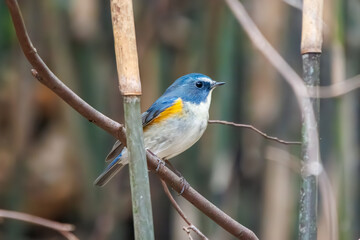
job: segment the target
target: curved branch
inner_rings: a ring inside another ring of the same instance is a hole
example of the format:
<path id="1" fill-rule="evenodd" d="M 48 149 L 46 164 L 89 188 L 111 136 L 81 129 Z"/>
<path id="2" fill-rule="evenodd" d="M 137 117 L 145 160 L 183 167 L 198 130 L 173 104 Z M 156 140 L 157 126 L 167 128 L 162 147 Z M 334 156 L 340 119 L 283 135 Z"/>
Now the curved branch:
<path id="1" fill-rule="evenodd" d="M 54 92 L 74 109 L 91 122 L 106 131 L 119 140 L 126 144 L 125 129 L 123 125 L 118 123 L 99 112 L 89 105 L 73 92 L 55 76 L 39 56 L 34 48 L 28 35 L 22 18 L 18 4 L 16 0 L 6 0 L 12 19 L 19 42 L 24 53 L 31 65 L 35 68 L 32 73 L 38 80 Z M 181 195 L 220 226 L 239 239 L 245 239 L 254 240 L 258 239 L 254 233 L 227 215 L 191 187 L 190 187 Z M 180 178 L 166 167 L 161 167 L 156 172 L 159 160 L 156 156 L 147 151 L 147 156 L 148 168 L 154 172 L 162 179 L 172 186 L 173 189 L 179 193 L 182 191 L 183 184 Z"/>
<path id="2" fill-rule="evenodd" d="M 126 140 L 125 134 L 123 126 L 104 115 L 92 107 L 72 91 L 51 71 L 38 54 L 30 39 L 23 21 L 22 15 L 16 0 L 6 0 L 11 16 L 20 45 L 25 55 L 29 62 L 36 70 L 31 72 L 37 79 L 60 97 L 80 114 L 91 122 L 97 125 L 115 137 L 125 142 Z"/>
<path id="3" fill-rule="evenodd" d="M 78 240 L 78 238 L 69 231 L 74 231 L 75 227 L 74 226 L 70 224 L 66 224 L 57 222 L 43 218 L 29 214 L 19 212 L 0 209 L 0 218 L 5 218 L 23 221 L 26 222 L 42 226 L 57 231 L 69 240 Z"/>
<path id="4" fill-rule="evenodd" d="M 271 140 L 287 145 L 301 145 L 301 142 L 295 141 L 288 141 L 282 140 L 276 137 L 269 136 L 258 129 L 251 125 L 245 124 L 239 124 L 232 122 L 220 120 L 208 120 L 208 123 L 213 124 L 219 124 L 228 125 L 236 127 L 241 127 L 250 129 L 258 133 L 264 137 L 265 138 Z"/>
<path id="5" fill-rule="evenodd" d="M 204 240 L 208 240 L 208 239 L 197 227 L 192 224 L 175 200 L 171 194 L 164 180 L 160 179 L 165 193 L 169 199 L 171 203 L 180 216 L 188 225 L 188 227 L 185 227 L 183 228 L 189 236 L 190 238 L 190 229 L 194 231 L 200 238 Z"/>

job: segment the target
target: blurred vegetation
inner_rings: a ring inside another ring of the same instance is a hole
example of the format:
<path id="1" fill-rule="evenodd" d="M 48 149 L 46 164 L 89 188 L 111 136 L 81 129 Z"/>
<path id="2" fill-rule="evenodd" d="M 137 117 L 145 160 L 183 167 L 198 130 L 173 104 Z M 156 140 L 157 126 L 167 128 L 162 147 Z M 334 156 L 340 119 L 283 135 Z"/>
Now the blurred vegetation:
<path id="1" fill-rule="evenodd" d="M 103 160 L 115 140 L 81 117 L 30 75 L 30 67 L 19 47 L 5 3 L 0 0 L 0 208 L 25 212 L 51 219 L 74 224 L 76 228 L 75 234 L 81 239 L 133 239 L 129 182 L 127 171 L 123 171 L 105 188 L 96 188 L 92 184 L 105 165 Z M 301 117 L 292 91 L 251 43 L 223 2 L 215 0 L 205 1 L 135 0 L 134 5 L 138 47 L 143 94 L 142 109 L 146 110 L 177 77 L 192 72 L 200 72 L 228 84 L 214 91 L 210 118 L 252 124 L 269 134 L 287 140 L 300 140 Z M 171 161 L 195 189 L 237 220 L 254 231 L 262 239 L 293 239 L 297 238 L 299 175 L 284 164 L 268 160 L 266 153 L 270 146 L 283 149 L 299 157 L 300 148 L 283 146 L 269 141 L 246 129 L 235 129 L 228 126 L 210 125 L 202 139 L 190 149 Z M 111 23 L 109 1 L 83 0 L 47 0 L 27 1 L 19 1 L 29 33 L 37 50 L 52 70 L 69 86 L 90 104 L 115 120 L 123 122 L 121 97 L 118 90 Z M 339 239 L 359 239 L 360 232 L 359 142 L 360 138 L 359 123 L 359 90 L 339 99 L 321 100 L 320 130 L 322 158 L 336 196 L 339 221 Z M 323 86 L 359 74 L 360 64 L 360 2 L 356 0 L 333 0 L 324 5 L 324 50 L 322 56 L 321 82 Z M 300 38 L 301 34 L 301 11 L 279 0 L 270 3 L 264 0 L 251 1 L 245 0 L 244 4 L 263 33 L 290 64 L 301 74 Z M 155 239 L 185 239 L 184 224 L 171 207 L 156 176 L 150 174 L 155 230 Z M 6 219 L 0 222 L 0 239 L 63 239 L 57 233 L 40 227 Z M 232 237 L 180 197 L 176 197 L 180 205 L 196 226 L 211 239 L 231 239 Z M 329 232 L 322 220 L 323 212 L 320 206 L 319 239 L 329 239 Z"/>

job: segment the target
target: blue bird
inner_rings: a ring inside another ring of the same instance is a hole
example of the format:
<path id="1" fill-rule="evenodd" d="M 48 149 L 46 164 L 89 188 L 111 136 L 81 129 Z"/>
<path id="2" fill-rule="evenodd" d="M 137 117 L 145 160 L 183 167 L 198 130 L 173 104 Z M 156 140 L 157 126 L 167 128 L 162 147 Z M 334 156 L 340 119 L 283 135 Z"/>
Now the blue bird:
<path id="1" fill-rule="evenodd" d="M 142 121 L 145 147 L 162 159 L 167 160 L 185 151 L 198 141 L 203 134 L 208 124 L 209 113 L 212 91 L 218 86 L 225 84 L 224 82 L 217 82 L 202 74 L 196 73 L 192 73 L 178 78 L 165 92 L 161 97 L 157 99 L 147 111 L 142 114 Z M 117 141 L 106 158 L 106 162 L 111 162 L 99 177 L 95 180 L 94 184 L 98 186 L 103 186 L 118 172 L 128 163 L 128 154 L 127 150 L 120 141 Z"/>

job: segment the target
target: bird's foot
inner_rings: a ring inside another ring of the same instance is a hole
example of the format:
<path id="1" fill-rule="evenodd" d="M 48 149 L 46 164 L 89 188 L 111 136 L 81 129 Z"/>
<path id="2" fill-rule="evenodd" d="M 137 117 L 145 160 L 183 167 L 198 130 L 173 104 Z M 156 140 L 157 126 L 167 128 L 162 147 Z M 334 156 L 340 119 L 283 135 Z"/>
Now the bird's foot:
<path id="1" fill-rule="evenodd" d="M 157 160 L 158 162 L 157 166 L 155 170 L 157 173 L 159 171 L 160 167 L 165 166 L 165 162 L 162 160 L 158 158 Z"/>
<path id="2" fill-rule="evenodd" d="M 156 168 L 155 171 L 158 172 L 161 166 L 165 166 L 166 165 L 164 161 L 157 157 L 150 149 L 146 149 L 150 154 L 156 158 L 158 163 Z"/>
<path id="3" fill-rule="evenodd" d="M 185 191 L 186 190 L 190 187 L 190 185 L 182 175 L 180 178 L 181 185 L 182 183 L 182 188 L 179 194 L 180 195 L 182 195 Z"/>

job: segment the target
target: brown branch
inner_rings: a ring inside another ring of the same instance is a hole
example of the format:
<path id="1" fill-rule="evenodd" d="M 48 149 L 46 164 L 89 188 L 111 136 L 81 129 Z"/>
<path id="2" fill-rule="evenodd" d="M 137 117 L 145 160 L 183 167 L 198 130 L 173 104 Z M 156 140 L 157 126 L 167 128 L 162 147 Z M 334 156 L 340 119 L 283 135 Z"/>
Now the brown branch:
<path id="1" fill-rule="evenodd" d="M 359 88 L 360 88 L 360 75 L 357 75 L 347 80 L 336 83 L 329 86 L 324 86 L 312 88 L 308 88 L 308 92 L 311 97 L 316 98 L 330 98 L 339 97 Z"/>
<path id="2" fill-rule="evenodd" d="M 74 225 L 61 223 L 46 219 L 36 216 L 24 213 L 19 212 L 0 209 L 0 218 L 6 218 L 11 219 L 18 220 L 34 224 L 49 228 L 59 232 L 61 234 L 69 240 L 78 240 L 78 238 L 69 231 L 74 231 L 75 227 L 73 226 Z"/>
<path id="3" fill-rule="evenodd" d="M 15 0 L 6 0 L 12 19 L 19 42 L 24 53 L 31 65 L 35 68 L 32 72 L 37 79 L 55 93 L 66 102 L 74 109 L 91 122 L 106 131 L 119 140 L 126 144 L 125 130 L 123 125 L 116 122 L 94 109 L 73 92 L 56 77 L 46 65 L 37 53 L 31 42 L 26 30 L 17 1 Z M 190 187 L 181 195 L 187 200 L 227 231 L 239 239 L 249 239 L 253 240 L 258 239 L 254 233 L 227 215 L 191 187 Z M 183 184 L 180 178 L 166 167 L 162 167 L 156 172 L 155 170 L 158 165 L 158 158 L 147 151 L 147 156 L 148 168 L 154 172 L 162 179 L 168 183 L 175 190 L 180 194 Z"/>
<path id="4" fill-rule="evenodd" d="M 165 193 L 169 199 L 171 203 L 175 209 L 181 217 L 188 225 L 188 227 L 183 227 L 184 231 L 186 231 L 189 236 L 189 238 L 191 238 L 190 233 L 190 229 L 194 231 L 197 235 L 198 234 L 201 239 L 207 240 L 208 238 L 197 228 L 192 224 L 175 200 L 171 194 L 164 180 L 160 179 Z"/>
<path id="5" fill-rule="evenodd" d="M 241 127 L 251 129 L 256 132 L 263 136 L 264 138 L 281 143 L 287 145 L 301 145 L 301 142 L 293 141 L 288 141 L 282 140 L 276 137 L 269 136 L 258 129 L 251 125 L 245 124 L 240 124 L 232 122 L 220 120 L 208 120 L 208 123 L 213 124 L 219 124 L 228 125 L 236 127 Z"/>
<path id="6" fill-rule="evenodd" d="M 91 122 L 97 125 L 118 139 L 125 143 L 126 139 L 123 126 L 104 115 L 92 107 L 73 92 L 62 82 L 58 79 L 56 75 L 51 71 L 38 54 L 32 43 L 26 30 L 18 4 L 16 0 L 6 0 L 12 19 L 19 42 L 24 54 L 30 63 L 36 70 L 32 72 L 38 80 L 54 92 L 80 114 Z"/>

